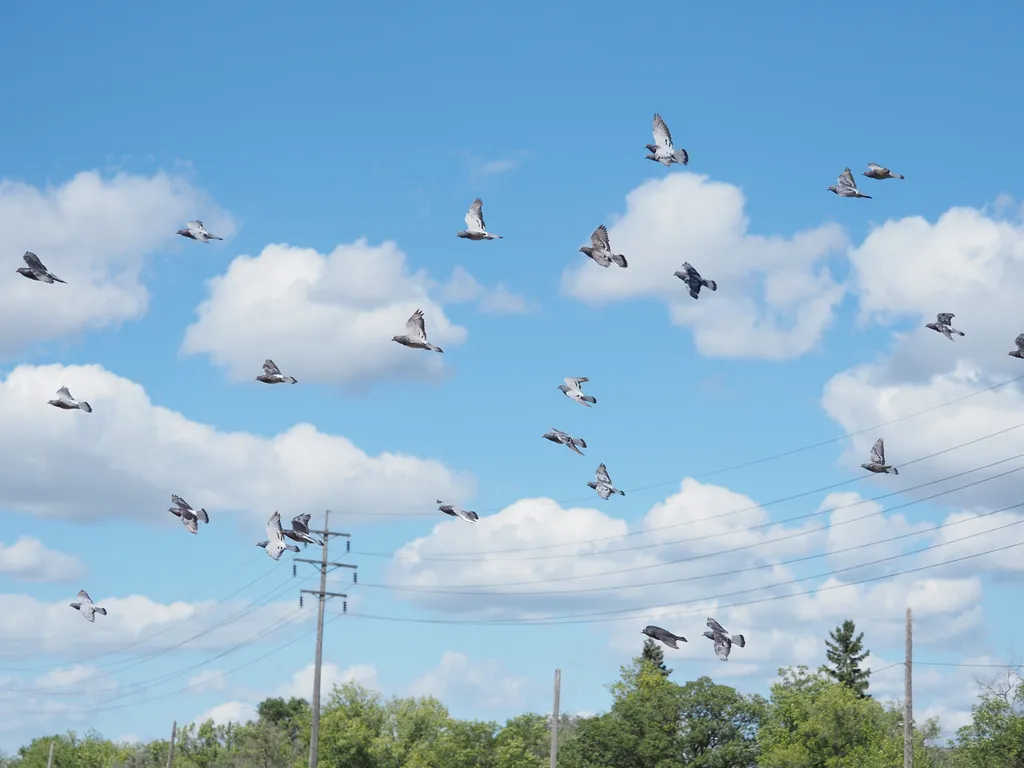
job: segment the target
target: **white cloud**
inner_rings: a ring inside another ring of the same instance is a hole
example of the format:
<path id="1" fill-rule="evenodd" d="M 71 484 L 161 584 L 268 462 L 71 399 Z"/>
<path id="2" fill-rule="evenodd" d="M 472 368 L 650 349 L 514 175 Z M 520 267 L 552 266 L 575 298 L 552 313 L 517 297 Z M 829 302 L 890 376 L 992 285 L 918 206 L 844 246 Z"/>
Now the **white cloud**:
<path id="1" fill-rule="evenodd" d="M 0 541 L 0 573 L 28 582 L 59 582 L 68 581 L 82 577 L 87 572 L 84 564 L 78 557 L 47 549 L 39 540 L 26 536 L 21 536 L 13 544 L 7 545 Z"/>
<path id="2" fill-rule="evenodd" d="M 520 295 L 510 292 L 504 284 L 500 283 L 492 289 L 488 289 L 481 285 L 467 270 L 460 266 L 456 266 L 447 282 L 442 288 L 441 299 L 447 303 L 461 303 L 476 302 L 478 311 L 485 314 L 517 314 L 529 312 L 533 309 L 533 305 Z"/>
<path id="3" fill-rule="evenodd" d="M 481 710 L 506 710 L 525 706 L 533 687 L 532 683 L 525 678 L 511 674 L 501 662 L 496 660 L 472 660 L 464 653 L 449 651 L 444 653 L 437 667 L 411 683 L 407 691 L 413 696 L 433 696 L 450 706 L 466 705 Z"/>
<path id="4" fill-rule="evenodd" d="M 161 173 L 148 177 L 120 173 L 110 179 L 92 171 L 80 173 L 60 186 L 42 190 L 17 181 L 0 180 L 0 249 L 9 260 L 0 291 L 0 354 L 12 355 L 29 343 L 103 327 L 144 315 L 148 305 L 148 292 L 139 279 L 145 255 L 178 246 L 175 233 L 187 219 L 201 217 L 226 238 L 234 232 L 233 220 L 204 193 L 182 178 Z M 26 250 L 36 253 L 46 266 L 68 283 L 48 285 L 30 281 L 15 273 Z"/>
<path id="5" fill-rule="evenodd" d="M 507 172 L 516 168 L 518 164 L 515 160 L 503 159 L 488 161 L 483 164 L 481 169 L 484 174 L 498 174 Z"/>
<path id="6" fill-rule="evenodd" d="M 367 688 L 379 690 L 380 686 L 377 669 L 371 665 L 359 664 L 342 670 L 337 664 L 326 662 L 321 665 L 321 700 L 326 699 L 336 685 L 352 682 Z M 311 663 L 295 673 L 289 681 L 278 688 L 274 695 L 288 699 L 294 697 L 310 700 L 312 697 L 313 681 L 315 665 Z"/>
<path id="7" fill-rule="evenodd" d="M 843 249 L 848 242 L 841 228 L 831 223 L 789 237 L 750 235 L 743 193 L 738 187 L 682 171 L 641 185 L 627 194 L 625 215 L 607 223 L 613 249 L 629 259 L 628 269 L 602 269 L 583 256 L 563 273 L 563 292 L 593 304 L 644 297 L 658 298 L 668 306 L 673 324 L 692 327 L 697 350 L 708 356 L 780 359 L 796 357 L 815 347 L 845 291 L 832 278 L 824 262 L 829 254 Z M 685 259 L 707 279 L 718 282 L 717 293 L 704 290 L 696 301 L 691 298 L 684 284 L 672 275 Z"/>
<path id="8" fill-rule="evenodd" d="M 203 669 L 189 677 L 186 686 L 189 690 L 189 692 L 197 694 L 224 690 L 227 686 L 227 682 L 224 674 L 221 670 L 211 669 Z"/>
<path id="9" fill-rule="evenodd" d="M 202 724 L 209 720 L 213 721 L 215 725 L 225 725 L 229 723 L 239 723 L 243 724 L 249 721 L 258 719 L 258 715 L 255 707 L 248 703 L 236 701 L 229 701 L 212 708 L 193 719 L 193 723 Z"/>
<path id="10" fill-rule="evenodd" d="M 94 365 L 78 366 L 18 366 L 0 384 L 0 418 L 4 422 L 5 460 L 0 469 L 0 507 L 51 517 L 87 519 L 132 516 L 172 528 L 178 521 L 165 512 L 172 492 L 217 515 L 226 510 L 244 510 L 263 522 L 274 508 L 319 510 L 329 507 L 366 510 L 415 511 L 436 498 L 473 493 L 472 477 L 452 471 L 440 462 L 392 452 L 370 457 L 345 437 L 323 434 L 310 424 L 299 424 L 269 439 L 244 432 L 224 433 L 152 403 L 141 386 Z M 62 383 L 93 406 L 93 414 L 63 411 L 47 406 L 46 401 Z"/>

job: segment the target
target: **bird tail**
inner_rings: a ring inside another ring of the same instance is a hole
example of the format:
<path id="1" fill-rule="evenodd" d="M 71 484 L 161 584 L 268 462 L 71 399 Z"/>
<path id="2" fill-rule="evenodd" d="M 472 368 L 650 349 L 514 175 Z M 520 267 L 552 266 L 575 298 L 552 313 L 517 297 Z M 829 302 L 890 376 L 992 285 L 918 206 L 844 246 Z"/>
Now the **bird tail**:
<path id="1" fill-rule="evenodd" d="M 79 404 L 81 410 L 88 413 L 91 413 L 93 409 L 89 403 L 82 400 Z"/>
<path id="2" fill-rule="evenodd" d="M 624 256 L 620 254 L 610 254 L 610 257 L 615 264 L 622 268 L 626 268 L 628 266 L 628 262 Z"/>
<path id="3" fill-rule="evenodd" d="M 625 495 L 624 491 L 621 490 L 616 488 L 615 491 L 618 495 L 625 496 Z"/>
<path id="4" fill-rule="evenodd" d="M 901 174 L 892 174 L 892 177 L 898 179 L 902 180 L 905 179 L 905 176 Z"/>
<path id="5" fill-rule="evenodd" d="M 577 446 L 584 448 L 588 448 L 586 441 L 581 438 L 575 440 Z"/>
<path id="6" fill-rule="evenodd" d="M 867 199 L 873 199 L 872 196 L 864 195 L 862 193 L 861 197 Z"/>
<path id="7" fill-rule="evenodd" d="M 443 350 L 441 348 L 431 344 L 428 344 L 426 348 L 429 350 L 434 351 L 439 353 L 443 353 Z"/>
<path id="8" fill-rule="evenodd" d="M 300 548 L 298 546 L 285 543 L 284 548 L 289 551 L 296 552 L 296 553 L 300 552 Z"/>
<path id="9" fill-rule="evenodd" d="M 955 333 L 960 336 L 965 336 L 964 332 L 951 328 L 951 332 Z"/>
<path id="10" fill-rule="evenodd" d="M 676 635 L 674 635 L 674 639 L 677 641 L 688 642 L 686 638 L 682 636 Z"/>
<path id="11" fill-rule="evenodd" d="M 596 404 L 597 401 L 595 397 L 590 395 L 581 395 L 581 399 L 585 402 L 593 404 Z"/>
<path id="12" fill-rule="evenodd" d="M 209 238 L 215 240 L 221 240 L 221 241 L 225 238 L 218 236 L 208 235 Z"/>
<path id="13" fill-rule="evenodd" d="M 285 381 L 286 381 L 291 384 L 293 384 L 297 383 L 297 379 L 293 377 L 289 376 L 290 377 L 285 377 Z"/>
<path id="14" fill-rule="evenodd" d="M 61 284 L 66 284 L 66 281 L 63 280 L 56 276 L 51 274 L 51 278 L 56 282 L 63 283 Z"/>
<path id="15" fill-rule="evenodd" d="M 741 634 L 739 635 L 731 635 L 732 642 L 736 645 L 741 648 L 745 647 L 745 637 Z"/>
<path id="16" fill-rule="evenodd" d="M 106 609 L 102 607 L 96 606 L 94 609 L 95 613 L 97 613 L 101 615 L 107 615 L 107 613 Z"/>
<path id="17" fill-rule="evenodd" d="M 892 466 L 892 470 L 893 474 L 898 475 L 899 473 L 897 468 L 893 467 Z"/>
<path id="18" fill-rule="evenodd" d="M 677 149 L 673 154 L 673 158 L 679 163 L 683 165 L 688 165 L 688 152 L 684 149 Z"/>
<path id="19" fill-rule="evenodd" d="M 204 523 L 209 524 L 209 519 L 208 515 L 204 507 L 196 512 L 197 519 L 202 521 Z"/>
<path id="20" fill-rule="evenodd" d="M 704 280 L 703 282 L 705 286 L 712 291 L 717 291 L 717 282 L 713 280 Z"/>

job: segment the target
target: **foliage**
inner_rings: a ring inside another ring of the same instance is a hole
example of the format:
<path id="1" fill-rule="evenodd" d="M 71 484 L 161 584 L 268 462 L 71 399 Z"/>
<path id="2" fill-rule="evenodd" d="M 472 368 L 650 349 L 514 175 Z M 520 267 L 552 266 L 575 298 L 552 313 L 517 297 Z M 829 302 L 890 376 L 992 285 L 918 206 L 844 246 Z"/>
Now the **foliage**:
<path id="1" fill-rule="evenodd" d="M 669 676 L 673 671 L 667 668 L 664 662 L 664 651 L 660 644 L 648 637 L 644 642 L 642 651 L 641 658 L 649 662 L 661 671 L 665 676 Z"/>
<path id="2" fill-rule="evenodd" d="M 827 674 L 837 682 L 849 688 L 860 698 L 866 697 L 869 683 L 870 670 L 863 670 L 860 665 L 871 653 L 863 649 L 863 631 L 855 636 L 856 628 L 853 620 L 847 619 L 831 633 L 826 643 L 828 660 L 832 666 L 824 668 Z"/>
<path id="3" fill-rule="evenodd" d="M 971 722 L 958 731 L 957 768 L 1024 768 L 1024 683 L 1018 670 L 1007 670 L 1004 680 L 986 685 L 978 703 L 973 708 Z"/>

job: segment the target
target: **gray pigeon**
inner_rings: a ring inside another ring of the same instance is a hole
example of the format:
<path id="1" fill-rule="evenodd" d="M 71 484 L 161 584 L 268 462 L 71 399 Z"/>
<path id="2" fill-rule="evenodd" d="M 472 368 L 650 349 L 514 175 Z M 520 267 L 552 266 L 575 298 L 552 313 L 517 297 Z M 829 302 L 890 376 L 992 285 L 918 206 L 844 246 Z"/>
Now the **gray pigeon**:
<path id="1" fill-rule="evenodd" d="M 951 327 L 951 322 L 955 315 L 952 313 L 938 313 L 936 322 L 926 324 L 925 327 L 943 334 L 948 339 L 952 341 L 952 334 L 956 334 L 962 336 L 966 335 L 961 331 Z"/>
<path id="2" fill-rule="evenodd" d="M 682 148 L 675 150 L 670 132 L 666 124 L 660 115 L 656 113 L 653 119 L 653 134 L 655 143 L 644 146 L 651 154 L 645 155 L 646 159 L 658 162 L 667 167 L 674 163 L 688 165 L 688 153 Z"/>
<path id="3" fill-rule="evenodd" d="M 597 401 L 595 397 L 582 393 L 581 385 L 589 381 L 587 377 L 564 378 L 564 384 L 558 386 L 558 389 L 562 391 L 564 395 L 589 408 L 592 404 L 596 404 Z"/>
<path id="4" fill-rule="evenodd" d="M 436 501 L 439 506 L 439 510 L 450 516 L 457 517 L 467 522 L 473 523 L 478 522 L 479 518 L 478 514 L 474 511 L 470 510 L 465 510 L 456 505 L 444 503 L 441 499 Z"/>
<path id="5" fill-rule="evenodd" d="M 201 220 L 187 222 L 185 228 L 177 230 L 176 234 L 201 242 L 207 243 L 212 240 L 223 240 L 223 238 L 218 236 L 213 235 L 207 231 Z"/>
<path id="6" fill-rule="evenodd" d="M 434 345 L 427 342 L 424 317 L 422 310 L 417 309 L 410 317 L 406 324 L 406 335 L 397 335 L 392 338 L 393 341 L 411 348 L 423 349 L 443 353 L 442 349 Z"/>
<path id="7" fill-rule="evenodd" d="M 1016 349 L 1007 354 L 1020 359 L 1024 359 L 1024 333 L 1017 335 L 1015 342 Z"/>
<path id="8" fill-rule="evenodd" d="M 701 287 L 706 287 L 712 291 L 717 291 L 717 282 L 712 280 L 707 280 L 703 278 L 698 271 L 687 262 L 684 262 L 680 271 L 676 271 L 674 275 L 684 282 L 688 286 L 691 297 L 698 300 Z"/>
<path id="9" fill-rule="evenodd" d="M 180 518 L 183 524 L 190 533 L 197 534 L 199 520 L 209 525 L 209 519 L 208 514 L 205 509 L 194 510 L 189 504 L 176 494 L 171 494 L 172 503 L 176 506 L 167 509 L 168 511 Z"/>
<path id="10" fill-rule="evenodd" d="M 289 376 L 284 376 L 273 360 L 268 358 L 263 365 L 263 374 L 256 377 L 257 381 L 270 384 L 287 383 L 293 384 L 297 383 L 296 378 Z"/>
<path id="11" fill-rule="evenodd" d="M 863 173 L 863 175 L 869 178 L 881 180 L 892 178 L 901 180 L 905 178 L 903 175 L 893 173 L 889 169 L 874 163 L 868 163 L 868 170 Z"/>
<path id="12" fill-rule="evenodd" d="M 66 282 L 48 271 L 36 254 L 30 251 L 26 251 L 23 255 L 23 259 L 27 266 L 15 270 L 20 274 L 29 279 L 46 283 L 51 284 L 55 282 L 66 284 Z"/>
<path id="13" fill-rule="evenodd" d="M 587 485 L 596 491 L 600 498 L 607 500 L 614 493 L 623 496 L 625 495 L 624 491 L 615 488 L 610 478 L 605 464 L 601 462 L 595 473 L 596 481 L 587 482 Z"/>
<path id="14" fill-rule="evenodd" d="M 626 268 L 628 263 L 624 255 L 612 253 L 607 228 L 602 224 L 595 229 L 591 236 L 591 246 L 583 246 L 579 250 L 599 265 L 606 268 L 610 266 L 613 262 L 620 267 Z"/>
<path id="15" fill-rule="evenodd" d="M 860 466 L 873 473 L 890 473 L 898 475 L 898 470 L 893 466 L 886 464 L 885 455 L 884 443 L 882 438 L 878 438 L 871 449 L 871 458 L 870 463 L 865 463 Z"/>
<path id="16" fill-rule="evenodd" d="M 653 639 L 661 642 L 668 647 L 678 650 L 677 641 L 687 642 L 686 638 L 675 634 L 663 628 L 652 625 L 648 625 L 642 631 L 642 633 Z"/>
<path id="17" fill-rule="evenodd" d="M 831 191 L 839 196 L 843 197 L 862 198 L 871 199 L 871 197 L 862 193 L 858 190 L 850 168 L 848 166 L 838 178 L 837 185 L 828 187 L 828 191 Z"/>
<path id="18" fill-rule="evenodd" d="M 300 550 L 298 546 L 289 544 L 285 541 L 279 512 L 275 511 L 269 520 L 266 526 L 266 531 L 268 536 L 268 540 L 257 542 L 257 546 L 264 548 L 268 555 L 277 562 L 285 550 L 298 553 Z"/>
<path id="19" fill-rule="evenodd" d="M 312 536 L 308 526 L 311 515 L 308 513 L 304 513 L 293 518 L 291 522 L 291 530 L 282 530 L 283 535 L 293 540 L 307 544 L 312 544 L 324 546 L 324 542 Z"/>
<path id="20" fill-rule="evenodd" d="M 578 448 L 587 448 L 587 444 L 583 439 L 575 438 L 568 434 L 552 427 L 549 431 L 542 435 L 543 438 L 553 442 L 562 444 L 580 455 L 584 455 Z"/>
<path id="21" fill-rule="evenodd" d="M 47 401 L 49 405 L 66 410 L 72 410 L 77 409 L 87 413 L 92 413 L 92 407 L 88 402 L 75 400 L 66 386 L 62 386 L 56 393 L 58 398 Z"/>
<path id="22" fill-rule="evenodd" d="M 741 648 L 745 647 L 745 639 L 743 635 L 730 635 L 714 618 L 708 617 L 706 624 L 709 628 L 709 631 L 704 631 L 703 636 L 713 640 L 715 653 L 717 657 L 723 661 L 727 661 L 733 644 Z"/>
<path id="23" fill-rule="evenodd" d="M 457 237 L 476 241 L 483 240 L 503 239 L 502 236 L 488 232 L 482 214 L 482 198 L 476 198 L 471 205 L 465 217 L 467 229 L 457 233 Z"/>
<path id="24" fill-rule="evenodd" d="M 77 601 L 70 604 L 70 607 L 80 611 L 81 615 L 91 623 L 95 623 L 95 614 L 107 615 L 106 609 L 95 605 L 89 595 L 85 590 L 80 590 L 77 596 Z"/>

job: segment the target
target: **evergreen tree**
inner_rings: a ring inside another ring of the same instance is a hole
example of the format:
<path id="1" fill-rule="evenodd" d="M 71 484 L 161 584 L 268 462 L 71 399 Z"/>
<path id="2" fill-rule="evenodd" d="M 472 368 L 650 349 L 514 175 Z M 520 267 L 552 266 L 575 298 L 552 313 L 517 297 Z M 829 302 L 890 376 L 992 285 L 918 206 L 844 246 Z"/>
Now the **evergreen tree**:
<path id="1" fill-rule="evenodd" d="M 870 670 L 866 671 L 861 668 L 861 664 L 871 653 L 863 648 L 863 632 L 855 635 L 856 629 L 854 622 L 848 619 L 830 633 L 830 639 L 826 640 L 827 657 L 832 666 L 824 666 L 824 671 L 837 682 L 853 690 L 859 698 L 867 698 L 868 681 Z"/>
<path id="2" fill-rule="evenodd" d="M 648 637 L 644 643 L 641 657 L 643 661 L 648 662 L 660 671 L 666 677 L 670 675 L 672 670 L 667 668 L 664 662 L 664 653 L 660 644 L 652 639 Z"/>

